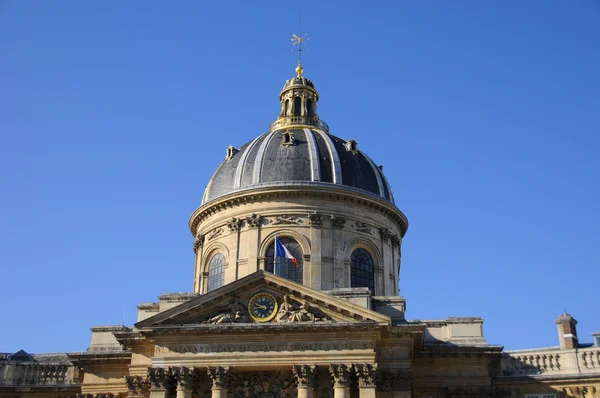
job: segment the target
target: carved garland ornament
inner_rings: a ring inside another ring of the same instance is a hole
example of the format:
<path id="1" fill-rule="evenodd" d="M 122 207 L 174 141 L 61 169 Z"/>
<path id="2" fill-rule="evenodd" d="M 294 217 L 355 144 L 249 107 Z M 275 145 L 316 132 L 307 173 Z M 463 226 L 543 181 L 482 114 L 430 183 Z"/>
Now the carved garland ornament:
<path id="1" fill-rule="evenodd" d="M 303 222 L 302 221 L 298 216 L 292 215 L 283 215 L 279 216 L 276 216 L 274 221 L 271 223 L 274 225 L 299 225 Z"/>
<path id="2" fill-rule="evenodd" d="M 223 228 L 216 228 L 208 234 L 207 239 L 209 241 L 219 236 L 224 232 Z"/>

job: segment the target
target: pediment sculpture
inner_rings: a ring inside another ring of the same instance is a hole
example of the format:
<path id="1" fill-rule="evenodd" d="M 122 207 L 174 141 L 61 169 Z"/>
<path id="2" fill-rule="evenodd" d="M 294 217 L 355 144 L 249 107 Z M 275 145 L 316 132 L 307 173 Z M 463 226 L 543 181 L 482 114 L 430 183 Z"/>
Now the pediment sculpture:
<path id="1" fill-rule="evenodd" d="M 293 299 L 288 295 L 283 295 L 279 300 L 278 310 L 271 322 L 285 323 L 288 322 L 317 322 L 332 321 L 332 319 L 318 308 L 312 306 L 306 301 L 302 303 Z M 256 322 L 250 314 L 247 305 L 242 302 L 239 298 L 235 298 L 225 306 L 219 308 L 219 313 L 208 317 L 201 323 L 214 324 L 247 323 L 252 323 Z"/>

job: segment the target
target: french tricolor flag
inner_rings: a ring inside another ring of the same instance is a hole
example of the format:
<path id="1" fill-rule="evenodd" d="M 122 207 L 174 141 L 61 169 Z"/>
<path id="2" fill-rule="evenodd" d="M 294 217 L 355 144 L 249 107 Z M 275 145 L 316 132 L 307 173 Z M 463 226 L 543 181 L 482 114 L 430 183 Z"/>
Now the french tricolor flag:
<path id="1" fill-rule="evenodd" d="M 299 266 L 297 260 L 281 242 L 276 236 L 275 238 L 274 264 L 275 263 L 277 262 L 277 257 L 283 257 L 288 259 L 292 261 L 295 265 L 297 267 Z"/>

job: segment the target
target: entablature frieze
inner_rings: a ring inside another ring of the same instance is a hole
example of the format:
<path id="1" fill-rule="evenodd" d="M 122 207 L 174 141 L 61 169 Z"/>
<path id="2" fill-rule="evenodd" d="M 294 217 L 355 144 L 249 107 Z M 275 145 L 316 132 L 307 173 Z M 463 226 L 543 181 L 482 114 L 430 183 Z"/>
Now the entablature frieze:
<path id="1" fill-rule="evenodd" d="M 358 192 L 334 186 L 320 187 L 307 187 L 280 187 L 276 189 L 255 189 L 231 194 L 208 203 L 197 209 L 191 216 L 189 225 L 192 232 L 195 236 L 199 224 L 209 217 L 222 211 L 242 205 L 263 202 L 276 196 L 278 199 L 295 198 L 311 198 L 332 200 L 338 202 L 349 202 L 359 206 L 363 206 L 375 211 L 396 222 L 401 232 L 400 238 L 404 236 L 408 227 L 408 221 L 405 215 L 394 205 L 381 198 L 372 196 L 367 193 Z M 334 227 L 344 227 L 346 220 L 337 214 L 307 213 L 294 214 L 285 214 L 273 216 L 273 220 L 266 220 L 264 215 L 253 214 L 248 217 L 258 217 L 252 220 L 243 217 L 237 218 L 230 228 L 236 229 L 242 226 L 238 222 L 244 221 L 244 225 L 251 227 L 258 227 L 265 218 L 265 224 L 280 225 L 303 225 L 319 227 L 323 225 L 323 219 L 330 218 Z M 385 233 L 385 239 L 392 239 L 392 244 L 399 244 L 399 239 L 390 233 Z M 216 227 L 206 237 L 207 241 L 215 237 L 210 235 L 216 231 Z M 220 228 L 225 228 L 228 224 L 226 220 Z M 333 196 L 331 190 L 337 190 Z"/>

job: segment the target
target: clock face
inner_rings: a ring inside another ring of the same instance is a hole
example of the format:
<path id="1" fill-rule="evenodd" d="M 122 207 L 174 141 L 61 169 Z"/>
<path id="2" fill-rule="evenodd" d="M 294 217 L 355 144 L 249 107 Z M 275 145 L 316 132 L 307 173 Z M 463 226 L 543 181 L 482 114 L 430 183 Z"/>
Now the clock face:
<path id="1" fill-rule="evenodd" d="M 278 304 L 275 298 L 271 294 L 267 293 L 259 293 L 251 298 L 249 302 L 248 309 L 251 316 L 255 321 L 260 322 L 265 322 L 269 321 L 275 317 L 278 308 Z"/>

